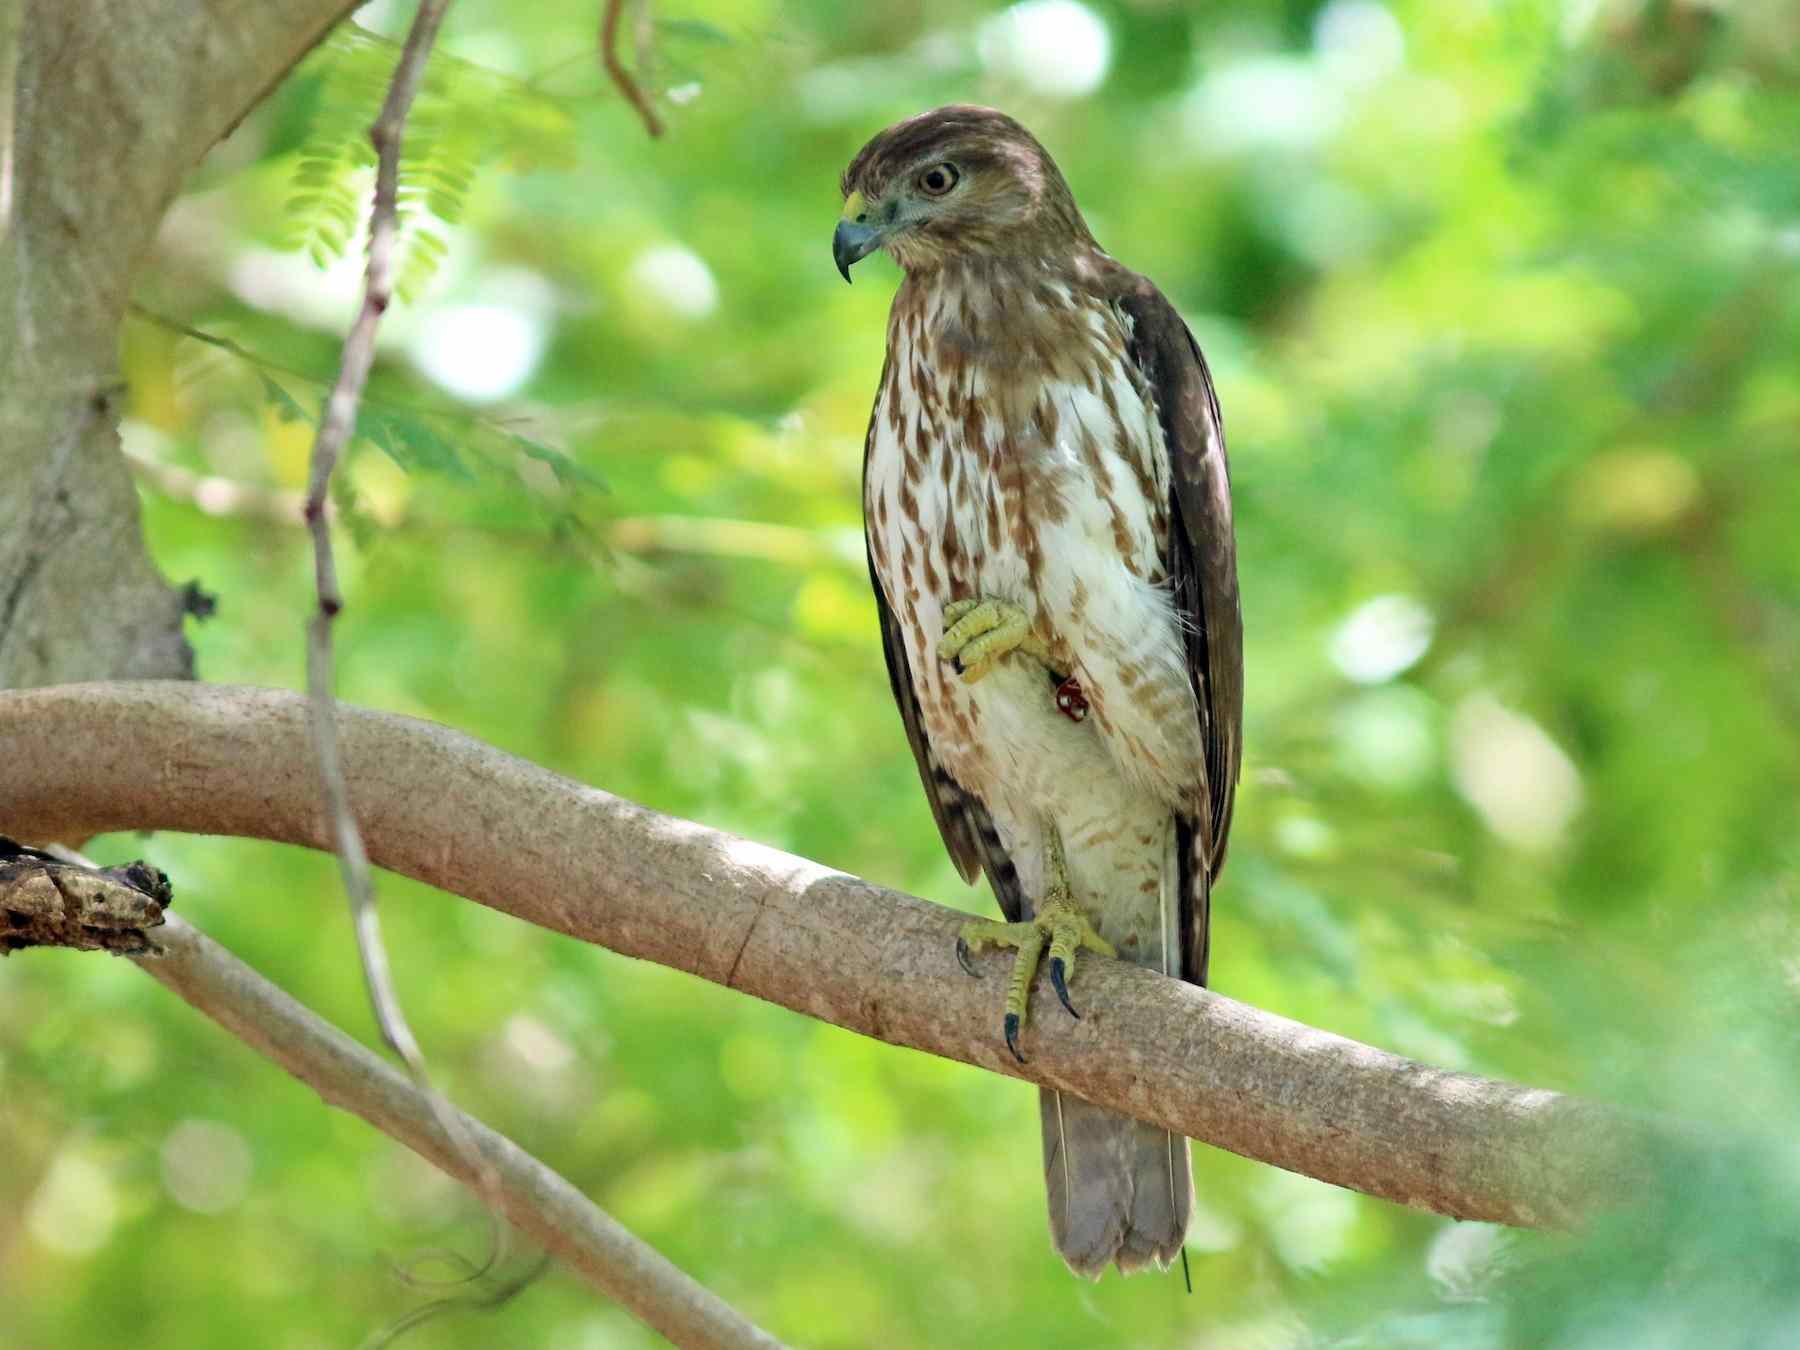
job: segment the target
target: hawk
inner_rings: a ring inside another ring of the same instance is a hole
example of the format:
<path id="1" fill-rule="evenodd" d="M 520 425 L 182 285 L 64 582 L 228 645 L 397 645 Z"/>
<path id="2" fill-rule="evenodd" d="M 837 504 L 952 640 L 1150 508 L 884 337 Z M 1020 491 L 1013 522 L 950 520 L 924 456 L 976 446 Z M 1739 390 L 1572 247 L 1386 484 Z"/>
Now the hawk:
<path id="1" fill-rule="evenodd" d="M 1201 985 L 1208 976 L 1210 894 L 1224 860 L 1241 757 L 1242 635 L 1226 452 L 1218 403 L 1202 353 L 1174 307 L 1149 281 L 1116 263 L 1094 240 L 1056 163 L 1022 124 L 992 109 L 951 105 L 905 120 L 875 135 L 845 170 L 832 253 L 840 271 L 881 248 L 905 270 L 888 319 L 886 357 L 864 451 L 866 546 L 894 697 L 940 832 L 965 880 L 985 872 L 1007 921 L 965 924 L 957 955 L 989 945 L 1018 948 L 1002 1024 L 1015 1056 L 1031 984 L 1047 947 L 1052 987 L 1073 1016 L 1067 985 L 1082 946 Z M 1052 1090 L 1041 1091 L 1041 1115 L 1051 1231 L 1056 1249 L 1077 1275 L 1168 1265 L 1182 1247 L 1193 1197 L 1186 1140 Z"/>

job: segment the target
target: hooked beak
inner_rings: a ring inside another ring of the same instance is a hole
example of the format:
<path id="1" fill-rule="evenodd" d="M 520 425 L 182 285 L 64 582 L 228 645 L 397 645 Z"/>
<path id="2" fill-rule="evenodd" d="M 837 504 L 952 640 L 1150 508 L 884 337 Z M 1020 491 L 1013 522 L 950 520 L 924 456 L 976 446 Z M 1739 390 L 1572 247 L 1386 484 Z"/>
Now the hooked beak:
<path id="1" fill-rule="evenodd" d="M 847 283 L 851 281 L 850 266 L 877 249 L 881 244 L 883 233 L 879 227 L 870 223 L 867 205 L 860 192 L 853 192 L 845 202 L 843 214 L 835 229 L 832 249 L 834 262 Z"/>

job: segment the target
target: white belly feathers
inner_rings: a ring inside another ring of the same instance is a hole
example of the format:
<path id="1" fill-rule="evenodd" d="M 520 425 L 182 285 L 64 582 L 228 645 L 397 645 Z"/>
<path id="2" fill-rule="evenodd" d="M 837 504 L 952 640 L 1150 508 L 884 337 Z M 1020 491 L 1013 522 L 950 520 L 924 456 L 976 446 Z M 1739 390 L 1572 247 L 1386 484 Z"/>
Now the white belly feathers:
<path id="1" fill-rule="evenodd" d="M 1159 424 L 1125 362 L 1123 323 L 1109 311 L 1071 306 L 1062 313 L 1090 354 L 1068 378 L 1005 349 L 973 350 L 931 336 L 937 307 L 894 319 L 890 365 L 874 421 L 865 488 L 876 570 L 902 628 L 925 731 L 945 767 L 1001 820 L 1086 815 L 1105 798 L 1116 812 L 1141 795 L 1176 808 L 1192 802 L 1203 779 L 1201 733 L 1180 629 L 1165 578 L 1168 482 Z M 936 656 L 944 605 L 961 598 L 992 598 L 1019 606 L 1051 650 L 1057 675 L 1076 675 L 1091 708 L 1086 721 L 1073 722 L 1055 708 L 1054 683 L 1034 659 L 1016 652 L 972 686 Z"/>

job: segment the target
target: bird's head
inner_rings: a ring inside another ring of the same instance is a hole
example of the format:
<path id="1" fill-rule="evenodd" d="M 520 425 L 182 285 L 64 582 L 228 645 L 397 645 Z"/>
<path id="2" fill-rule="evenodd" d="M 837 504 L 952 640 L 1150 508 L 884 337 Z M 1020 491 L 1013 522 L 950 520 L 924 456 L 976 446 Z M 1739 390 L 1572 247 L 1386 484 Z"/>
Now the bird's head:
<path id="1" fill-rule="evenodd" d="M 1092 241 L 1067 185 L 1049 154 L 1019 122 L 993 109 L 951 104 L 894 124 L 871 139 L 852 161 L 842 176 L 844 207 L 833 238 L 833 258 L 848 282 L 850 265 L 878 249 L 885 249 L 909 272 L 931 269 L 954 259 L 1016 255 L 1049 256 Z"/>

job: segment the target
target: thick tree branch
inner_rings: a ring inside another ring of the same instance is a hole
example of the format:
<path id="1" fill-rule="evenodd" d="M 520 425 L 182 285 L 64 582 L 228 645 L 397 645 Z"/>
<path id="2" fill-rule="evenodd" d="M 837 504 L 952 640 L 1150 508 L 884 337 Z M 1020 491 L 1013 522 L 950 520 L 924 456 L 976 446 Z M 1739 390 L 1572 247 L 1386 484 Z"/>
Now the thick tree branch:
<path id="1" fill-rule="evenodd" d="M 345 760 L 355 806 L 375 863 L 580 939 L 676 968 L 865 1034 L 1061 1089 L 1214 1145 L 1317 1178 L 1446 1215 L 1532 1226 L 1565 1224 L 1630 1194 L 1645 1178 L 1659 1131 L 1627 1113 L 1559 1094 L 1429 1067 L 1121 963 L 1097 960 L 1083 968 L 1085 1019 L 1034 1021 L 1022 1039 L 1030 1064 L 1017 1067 L 994 1032 L 999 980 L 971 981 L 957 969 L 952 945 L 961 914 L 583 786 L 433 723 L 340 707 Z M 0 694 L 0 830 L 32 842 L 135 827 L 237 835 L 330 848 L 331 832 L 319 804 L 303 699 L 282 690 L 121 682 Z"/>
<path id="2" fill-rule="evenodd" d="M 780 1344 L 596 1207 L 572 1184 L 506 1137 L 454 1108 L 456 1134 L 445 1132 L 441 1106 L 383 1060 L 304 1007 L 190 925 L 171 915 L 155 937 L 162 954 L 137 958 L 139 966 L 207 1016 L 316 1090 L 326 1102 L 358 1115 L 465 1184 L 491 1196 L 517 1228 L 560 1258 L 570 1269 L 684 1350 L 780 1350 Z M 471 1165 L 470 1148 L 480 1154 L 482 1168 Z"/>

